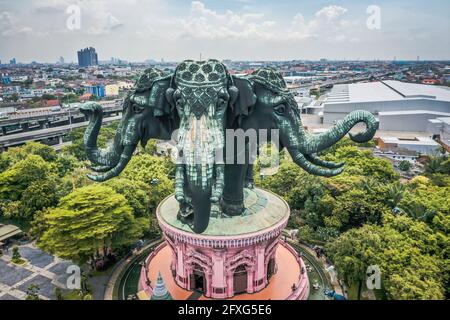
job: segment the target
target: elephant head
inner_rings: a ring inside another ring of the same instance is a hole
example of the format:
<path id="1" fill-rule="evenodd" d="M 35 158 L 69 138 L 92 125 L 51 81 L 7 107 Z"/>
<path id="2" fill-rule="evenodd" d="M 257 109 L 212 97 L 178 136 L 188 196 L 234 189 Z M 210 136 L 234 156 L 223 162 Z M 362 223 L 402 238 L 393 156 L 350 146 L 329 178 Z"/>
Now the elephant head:
<path id="1" fill-rule="evenodd" d="M 252 114 L 243 120 L 243 127 L 271 129 L 279 129 L 280 144 L 287 149 L 295 163 L 309 173 L 321 176 L 334 176 L 342 172 L 343 163 L 334 163 L 322 160 L 316 154 L 332 146 L 349 133 L 350 139 L 356 142 L 362 143 L 371 140 L 379 126 L 375 117 L 369 112 L 360 110 L 351 112 L 343 119 L 337 122 L 333 128 L 321 134 L 309 134 L 305 131 L 300 118 L 300 111 L 292 93 L 287 88 L 284 80 L 280 73 L 271 68 L 261 68 L 250 75 L 246 78 L 253 83 L 253 91 L 257 98 L 256 104 L 252 110 Z M 361 122 L 366 124 L 366 130 L 355 135 L 348 132 L 356 125 Z"/>
<path id="2" fill-rule="evenodd" d="M 123 114 L 121 122 L 117 130 L 113 143 L 109 148 L 102 150 L 97 147 L 97 140 L 102 122 L 102 108 L 98 103 L 92 102 L 84 103 L 79 110 L 91 119 L 85 132 L 84 139 L 85 148 L 88 159 L 95 165 L 92 169 L 100 174 L 94 175 L 88 175 L 90 179 L 101 182 L 112 178 L 120 174 L 129 162 L 139 142 L 144 146 L 150 138 L 161 139 L 170 139 L 172 133 L 178 126 L 178 119 L 176 113 L 171 112 L 170 105 L 164 95 L 170 84 L 171 76 L 160 70 L 151 68 L 146 70 L 136 83 L 136 88 L 125 100 L 123 106 Z"/>
<path id="3" fill-rule="evenodd" d="M 180 118 L 177 147 L 179 155 L 179 160 L 177 164 L 175 183 L 175 196 L 180 204 L 180 211 L 178 216 L 182 221 L 190 223 L 193 217 L 192 229 L 197 233 L 203 232 L 208 226 L 212 202 L 216 203 L 220 200 L 224 185 L 224 164 L 222 154 L 225 144 L 225 132 L 226 116 L 230 105 L 236 100 L 238 93 L 237 88 L 230 83 L 230 78 L 224 65 L 217 60 L 199 61 L 188 60 L 179 64 L 175 70 L 173 87 L 166 91 L 168 99 L 177 110 Z"/>

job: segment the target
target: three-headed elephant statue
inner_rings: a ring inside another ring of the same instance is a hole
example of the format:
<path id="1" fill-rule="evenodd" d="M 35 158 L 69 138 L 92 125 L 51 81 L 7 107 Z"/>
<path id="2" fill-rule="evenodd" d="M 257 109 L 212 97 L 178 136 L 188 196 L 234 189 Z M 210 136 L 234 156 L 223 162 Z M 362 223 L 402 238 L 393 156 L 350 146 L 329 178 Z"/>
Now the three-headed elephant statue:
<path id="1" fill-rule="evenodd" d="M 280 73 L 273 69 L 267 68 L 260 69 L 247 76 L 232 76 L 223 64 L 217 60 L 199 61 L 186 60 L 178 65 L 172 75 L 154 68 L 147 69 L 136 83 L 136 89 L 125 98 L 122 120 L 111 148 L 101 151 L 96 145 L 102 119 L 102 109 L 97 103 L 87 103 L 81 107 L 81 111 L 90 116 L 90 122 L 85 134 L 85 144 L 88 157 L 98 174 L 88 176 L 93 180 L 101 182 L 116 176 L 125 168 L 139 142 L 144 145 L 151 138 L 165 140 L 175 138 L 178 152 L 175 181 L 175 197 L 181 206 L 177 218 L 191 226 L 195 233 L 203 233 L 208 226 L 212 203 L 219 204 L 226 215 L 238 215 L 243 213 L 243 188 L 253 161 L 248 155 L 250 150 L 264 141 L 246 141 L 240 148 L 235 142 L 236 135 L 228 132 L 245 132 L 249 130 L 278 130 L 280 148 L 286 148 L 295 163 L 311 174 L 323 176 L 334 176 L 343 171 L 342 163 L 326 162 L 316 155 L 339 141 L 358 123 L 366 123 L 365 131 L 349 137 L 355 142 L 365 142 L 372 139 L 378 125 L 373 115 L 365 111 L 354 111 L 328 131 L 318 135 L 307 134 L 301 122 L 300 112 Z M 246 155 L 243 163 L 236 160 L 242 152 Z"/>

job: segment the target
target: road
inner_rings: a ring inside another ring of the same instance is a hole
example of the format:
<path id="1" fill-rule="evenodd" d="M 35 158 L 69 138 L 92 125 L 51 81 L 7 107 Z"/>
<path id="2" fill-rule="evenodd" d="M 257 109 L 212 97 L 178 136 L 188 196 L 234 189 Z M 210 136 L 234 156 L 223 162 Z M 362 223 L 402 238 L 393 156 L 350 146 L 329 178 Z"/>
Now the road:
<path id="1" fill-rule="evenodd" d="M 88 125 L 89 121 L 84 121 L 86 122 L 71 124 L 73 125 L 66 125 L 57 127 L 38 130 L 28 131 L 10 135 L 0 136 L 0 148 L 10 147 L 22 144 L 29 141 L 35 141 L 52 138 L 58 137 L 62 137 L 73 129 L 85 127 Z M 122 119 L 122 115 L 118 116 L 110 117 L 103 119 L 103 123 L 108 123 Z"/>

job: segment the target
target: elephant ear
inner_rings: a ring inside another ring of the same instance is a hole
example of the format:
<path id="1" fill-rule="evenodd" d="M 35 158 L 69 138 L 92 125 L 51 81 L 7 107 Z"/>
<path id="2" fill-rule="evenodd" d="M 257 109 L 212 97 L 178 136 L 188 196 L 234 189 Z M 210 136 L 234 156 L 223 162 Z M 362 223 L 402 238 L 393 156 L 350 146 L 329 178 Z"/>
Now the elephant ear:
<path id="1" fill-rule="evenodd" d="M 235 97 L 232 96 L 232 101 L 230 102 L 233 113 L 236 118 L 241 118 L 242 116 L 246 116 L 250 114 L 254 105 L 256 104 L 256 100 L 257 98 L 254 92 L 253 85 L 251 81 L 245 78 L 236 76 L 232 76 L 232 81 L 234 85 L 237 89 L 237 96 Z"/>
<path id="2" fill-rule="evenodd" d="M 167 76 L 162 78 L 161 78 L 154 81 L 152 86 L 150 89 L 150 93 L 148 99 L 148 105 L 154 108 L 154 115 L 157 116 L 169 115 L 172 111 L 171 105 L 167 99 L 166 94 L 166 90 L 170 88 L 172 76 Z"/>
<path id="3" fill-rule="evenodd" d="M 151 67 L 145 70 L 136 82 L 134 91 L 129 97 L 129 101 L 142 107 L 148 107 L 153 109 L 155 116 L 169 115 L 171 110 L 169 102 L 165 97 L 165 92 L 170 85 L 172 77 L 166 71 Z"/>

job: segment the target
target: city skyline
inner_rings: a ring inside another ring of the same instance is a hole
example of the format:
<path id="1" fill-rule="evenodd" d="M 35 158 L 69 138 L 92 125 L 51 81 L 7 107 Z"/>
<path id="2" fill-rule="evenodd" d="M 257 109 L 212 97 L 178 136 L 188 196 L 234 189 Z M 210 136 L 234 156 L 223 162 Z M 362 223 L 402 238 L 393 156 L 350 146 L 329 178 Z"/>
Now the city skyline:
<path id="1" fill-rule="evenodd" d="M 198 59 L 201 54 L 204 59 L 210 58 L 240 60 L 318 60 L 322 58 L 334 60 L 417 60 L 447 60 L 450 56 L 450 41 L 446 36 L 450 27 L 450 23 L 446 17 L 450 4 L 434 0 L 426 2 L 397 0 L 393 1 L 359 1 L 355 4 L 350 1 L 285 1 L 272 6 L 266 1 L 236 0 L 223 3 L 216 1 L 164 1 L 159 0 L 95 1 L 44 0 L 19 2 L 0 0 L 0 40 L 3 44 L 0 50 L 0 59 L 7 62 L 14 57 L 20 62 L 38 61 L 48 63 L 57 61 L 61 55 L 69 62 L 76 61 L 76 51 L 80 48 L 92 46 L 96 48 L 102 61 L 115 57 L 130 61 L 144 61 L 150 59 L 172 61 L 179 61 L 187 58 Z M 80 15 L 76 16 L 78 8 Z M 377 7 L 379 16 L 377 21 Z"/>

